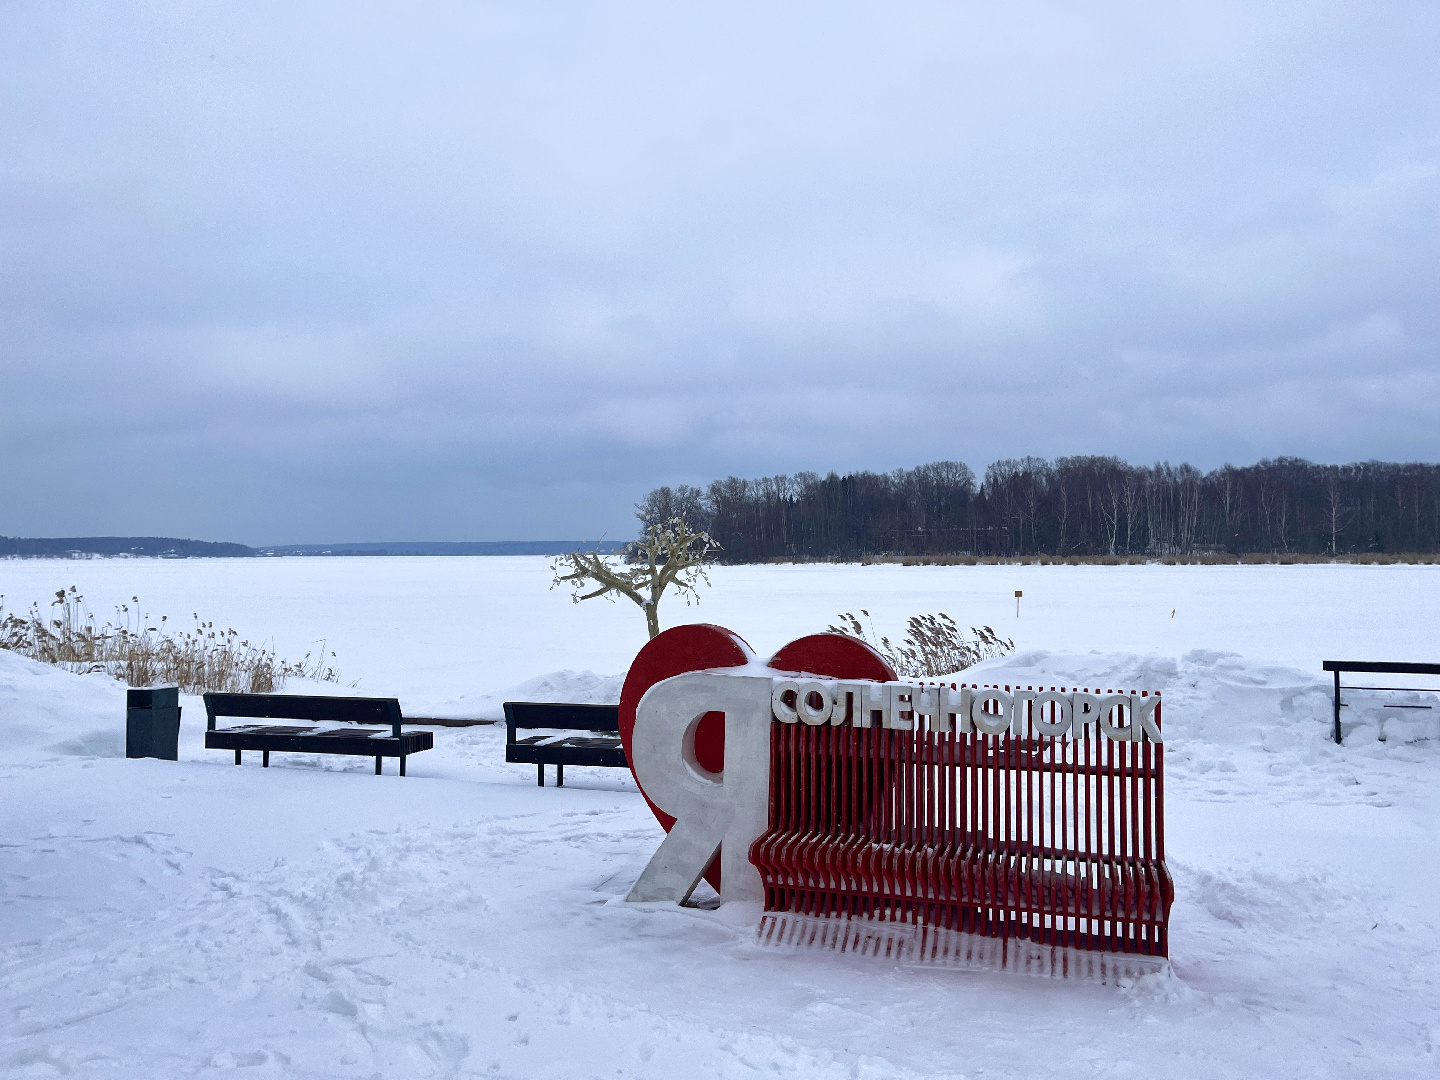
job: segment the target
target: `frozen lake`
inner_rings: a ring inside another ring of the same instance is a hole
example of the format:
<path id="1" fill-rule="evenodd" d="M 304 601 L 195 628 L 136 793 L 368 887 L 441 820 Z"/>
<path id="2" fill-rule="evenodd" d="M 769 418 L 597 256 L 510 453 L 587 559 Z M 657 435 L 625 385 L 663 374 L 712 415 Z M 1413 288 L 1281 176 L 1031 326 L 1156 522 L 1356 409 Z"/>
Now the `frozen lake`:
<path id="1" fill-rule="evenodd" d="M 1417 1077 L 1440 1070 L 1440 713 L 1355 702 L 1343 748 L 1329 741 L 1329 697 L 1319 664 L 1324 657 L 1432 659 L 1439 567 L 763 567 L 719 568 L 700 608 L 670 607 L 665 625 L 701 618 L 736 629 L 762 654 L 864 606 L 893 637 L 908 615 L 941 610 L 1016 638 L 1018 653 L 975 669 L 977 679 L 1160 690 L 1164 693 L 1167 853 L 1175 883 L 1170 972 L 1106 985 L 760 946 L 758 905 L 727 904 L 714 911 L 622 902 L 662 835 L 626 771 L 571 768 L 565 789 L 535 787 L 533 767 L 504 763 L 502 726 L 437 729 L 434 749 L 410 758 L 408 777 L 372 776 L 369 761 L 277 753 L 270 770 L 203 747 L 203 705 L 185 697 L 179 762 L 123 759 L 124 687 L 102 675 L 76 676 L 0 651 L 0 1077 L 174 1077 L 240 1070 L 253 1077 L 713 1077 L 798 1076 L 842 1080 L 1005 1077 Z M 623 674 L 644 636 L 639 611 L 550 591 L 546 560 L 531 558 L 319 558 L 233 561 L 5 561 L 0 576 L 10 609 L 75 583 L 100 615 L 132 596 L 184 623 L 192 612 L 273 642 L 292 658 L 325 638 L 362 692 L 399 695 L 408 714 L 494 714 L 505 688 L 540 677 L 535 694 L 615 693 L 619 684 L 574 673 Z"/>
<path id="2" fill-rule="evenodd" d="M 1435 660 L 1434 622 L 1440 610 L 1440 566 L 1012 566 L 934 567 L 803 565 L 716 567 L 698 608 L 667 598 L 661 623 L 716 622 L 738 632 L 764 657 L 799 635 L 822 630 L 844 611 L 870 610 L 877 630 L 897 639 L 908 616 L 945 610 L 962 626 L 989 624 L 1024 650 L 1181 655 L 1196 649 L 1241 653 L 1251 661 L 1292 667 L 1320 677 L 1323 658 Z M 550 588 L 549 560 L 541 557 L 324 557 L 236 560 L 0 560 L 0 590 L 10 611 L 76 584 L 102 621 L 119 604 L 139 595 L 142 609 L 187 625 L 192 613 L 274 644 L 283 657 L 296 658 L 326 641 L 344 679 L 370 695 L 396 696 L 418 716 L 444 707 L 463 715 L 468 702 L 550 671 L 573 669 L 622 674 L 644 639 L 644 618 L 629 601 L 571 603 L 568 592 Z M 1013 593 L 1024 591 L 1018 620 Z"/>

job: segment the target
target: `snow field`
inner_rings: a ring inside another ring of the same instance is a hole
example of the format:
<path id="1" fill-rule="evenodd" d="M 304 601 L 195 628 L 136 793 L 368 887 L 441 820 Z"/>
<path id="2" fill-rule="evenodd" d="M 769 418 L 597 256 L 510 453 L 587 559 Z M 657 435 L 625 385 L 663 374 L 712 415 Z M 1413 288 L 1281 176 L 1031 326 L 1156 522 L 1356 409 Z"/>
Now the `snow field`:
<path id="1" fill-rule="evenodd" d="M 1440 570 L 1433 566 L 1019 566 L 917 567 L 812 565 L 715 567 L 700 605 L 688 607 L 671 597 L 661 606 L 662 625 L 700 621 L 728 626 L 766 657 L 797 636 L 822 630 L 842 612 L 869 609 L 878 632 L 898 639 L 908 616 L 944 610 L 964 626 L 989 624 L 1024 649 L 1179 656 L 1197 648 L 1239 654 L 1248 662 L 1296 668 L 1320 678 L 1323 658 L 1435 658 L 1435 615 L 1440 609 Z M 50 601 L 56 589 L 76 585 L 101 621 L 136 595 L 141 610 L 186 627 L 192 613 L 275 646 L 282 657 L 296 658 L 325 643 L 346 682 L 359 680 L 359 693 L 398 697 L 412 715 L 479 715 L 475 709 L 493 708 L 492 693 L 545 673 L 570 669 L 619 675 L 645 640 L 644 619 L 629 601 L 572 603 L 565 589 L 552 589 L 548 560 L 541 557 L 347 557 L 222 560 L 0 560 L 0 592 L 8 611 Z M 1021 618 L 1015 618 L 1015 589 L 1024 591 Z"/>
<path id="2" fill-rule="evenodd" d="M 1168 854 L 1178 893 L 1172 921 L 1172 972 L 1108 986 L 995 972 L 953 971 L 756 944 L 757 910 L 624 905 L 620 900 L 658 843 L 660 832 L 625 772 L 567 768 L 567 788 L 535 788 L 533 767 L 503 764 L 503 728 L 436 729 L 436 748 L 410 759 L 410 777 L 373 777 L 370 761 L 275 754 L 269 771 L 202 748 L 203 705 L 186 697 L 179 763 L 123 760 L 124 687 L 98 676 L 73 676 L 0 652 L 0 1029 L 0 1076 L 179 1076 L 243 1070 L 244 1076 L 752 1077 L 1420 1076 L 1440 1068 L 1436 887 L 1440 882 L 1440 736 L 1428 714 L 1387 715 L 1381 694 L 1347 712 L 1347 746 L 1327 742 L 1330 700 L 1317 660 L 1293 661 L 1300 648 L 1330 649 L 1325 629 L 1298 619 L 1289 635 L 1261 622 L 1220 641 L 1229 616 L 1200 614 L 1164 648 L 1136 649 L 1118 615 L 1188 587 L 1191 604 L 1224 602 L 1222 583 L 1128 567 L 1074 580 L 1061 568 L 945 568 L 962 603 L 975 569 L 1048 571 L 1014 587 L 1064 598 L 1041 610 L 1001 627 L 1022 649 L 975 672 L 976 680 L 1159 689 L 1165 697 Z M 608 657 L 637 611 L 518 602 L 526 588 L 546 583 L 525 560 L 468 560 L 515 563 L 494 604 L 474 598 L 463 647 L 444 644 L 416 575 L 432 560 L 294 560 L 251 562 L 253 577 L 227 568 L 206 596 L 195 563 L 5 564 L 68 570 L 142 568 L 158 586 L 173 567 L 198 606 L 236 604 L 235 621 L 300 640 L 322 619 L 383 663 L 374 676 L 340 656 L 366 693 L 397 692 L 412 715 L 451 703 L 486 716 L 504 699 L 614 700 L 623 666 Z M 921 603 L 947 575 L 906 578 L 922 568 L 757 567 L 721 579 L 699 614 L 745 633 L 763 654 L 845 609 L 902 614 L 961 606 Z M 1309 571 L 1343 570 L 1325 588 L 1351 597 L 1354 624 L 1384 631 L 1337 644 L 1356 658 L 1417 655 L 1419 598 L 1433 597 L 1440 568 L 1283 568 L 1297 577 L 1234 578 L 1230 603 L 1259 591 L 1257 610 L 1305 609 L 1320 591 Z M 354 589 L 322 613 L 293 581 L 280 602 L 269 575 L 311 566 L 311 589 Z M 373 587 L 342 566 L 366 561 Z M 382 609 L 391 624 L 350 625 Z M 93 599 L 106 583 L 76 578 Z M 518 660 L 511 631 L 531 650 Z"/>

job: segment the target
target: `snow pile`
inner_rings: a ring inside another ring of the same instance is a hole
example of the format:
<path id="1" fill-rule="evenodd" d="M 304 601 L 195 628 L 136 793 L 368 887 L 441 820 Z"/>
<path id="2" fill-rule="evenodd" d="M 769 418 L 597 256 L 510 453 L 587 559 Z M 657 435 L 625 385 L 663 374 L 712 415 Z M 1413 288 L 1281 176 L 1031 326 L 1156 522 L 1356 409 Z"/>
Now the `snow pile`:
<path id="1" fill-rule="evenodd" d="M 433 707 L 435 711 L 426 715 L 472 719 L 503 720 L 503 703 L 507 701 L 564 702 L 579 704 L 618 704 L 625 675 L 600 675 L 590 671 L 560 670 L 535 677 L 499 691 L 478 695 L 462 695 L 436 701 Z"/>
<path id="2" fill-rule="evenodd" d="M 1333 737 L 1333 683 L 1305 671 L 1249 662 L 1239 654 L 1194 649 L 1178 658 L 1124 654 L 1058 654 L 1040 651 L 1022 652 L 965 671 L 966 679 L 1073 686 L 1083 684 L 1118 689 L 1161 691 L 1166 714 L 1178 727 L 1167 726 L 1167 737 L 1190 742 L 1258 746 L 1274 751 L 1286 746 L 1297 748 Z M 1346 745 L 1374 742 L 1401 743 L 1440 738 L 1440 693 L 1419 690 L 1374 692 L 1344 690 L 1342 724 Z M 1375 678 L 1350 674 L 1346 679 Z"/>
<path id="3" fill-rule="evenodd" d="M 7 752 L 44 750 L 50 753 L 97 757 L 124 757 L 124 735 L 125 686 L 104 674 L 79 676 L 5 650 L 0 650 L 0 744 Z"/>

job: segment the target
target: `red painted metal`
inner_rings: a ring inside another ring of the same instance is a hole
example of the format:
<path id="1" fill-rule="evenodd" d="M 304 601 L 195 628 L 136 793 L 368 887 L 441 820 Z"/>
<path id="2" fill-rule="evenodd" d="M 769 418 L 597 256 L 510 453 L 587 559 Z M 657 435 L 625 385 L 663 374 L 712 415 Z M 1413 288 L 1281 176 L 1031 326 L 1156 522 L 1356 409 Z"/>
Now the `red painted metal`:
<path id="1" fill-rule="evenodd" d="M 638 702 L 651 687 L 662 680 L 693 671 L 743 666 L 756 660 L 748 644 L 731 630 L 711 624 L 685 624 L 663 631 L 642 648 L 630 666 L 619 701 L 619 729 L 627 760 L 633 760 L 632 739 Z M 833 633 L 807 635 L 788 644 L 767 663 L 778 671 L 796 671 L 833 678 L 886 681 L 897 678 L 892 668 L 872 647 L 857 638 Z M 708 712 L 696 731 L 695 747 L 698 763 L 711 772 L 724 772 L 724 714 Z M 653 814 L 668 834 L 676 820 L 644 796 Z M 704 876 L 717 891 L 721 889 L 720 862 L 718 856 Z M 635 776 L 643 796 L 644 790 Z"/>
<path id="2" fill-rule="evenodd" d="M 776 723 L 772 726 L 770 829 L 750 849 L 766 888 L 766 910 L 822 917 L 857 917 L 914 924 L 1053 946 L 1164 957 L 1168 953 L 1167 924 L 1174 888 L 1164 860 L 1163 743 L 1109 739 L 1093 724 L 1059 736 L 1043 735 L 1034 723 L 1055 717 L 1053 702 L 1039 707 L 1024 699 L 1020 722 L 1000 734 L 934 731 L 912 712 L 915 730 Z"/>
<path id="3" fill-rule="evenodd" d="M 820 633 L 799 638 L 783 647 L 767 662 L 767 666 L 778 671 L 801 673 L 839 679 L 889 681 L 899 678 L 887 660 L 863 640 L 847 635 L 835 633 Z"/>

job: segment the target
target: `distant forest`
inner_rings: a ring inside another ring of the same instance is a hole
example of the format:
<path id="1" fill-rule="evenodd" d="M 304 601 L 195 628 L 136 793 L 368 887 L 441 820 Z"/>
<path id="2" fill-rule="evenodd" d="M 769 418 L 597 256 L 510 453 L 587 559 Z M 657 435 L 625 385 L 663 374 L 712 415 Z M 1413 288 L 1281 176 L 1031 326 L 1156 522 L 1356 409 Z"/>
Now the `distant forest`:
<path id="1" fill-rule="evenodd" d="M 0 536 L 0 556 L 41 557 L 70 557 L 90 555 L 111 556 L 182 558 L 197 557 L 249 557 L 256 554 L 251 547 L 234 543 L 212 542 L 166 537 L 99 537 L 29 538 Z"/>
<path id="2" fill-rule="evenodd" d="M 716 480 L 703 489 L 687 485 L 657 488 L 636 505 L 643 526 L 679 515 L 720 543 L 719 560 L 734 563 L 790 558 L 847 559 L 886 555 L 1063 556 L 1144 555 L 1431 553 L 1440 551 L 1440 465 L 1373 462 L 1324 466 L 1295 458 L 1279 458 L 1244 467 L 1225 466 L 1205 474 L 1190 465 L 1133 466 L 1115 456 L 1005 459 L 988 466 L 982 481 L 963 463 L 944 461 L 889 473 L 816 474 Z"/>

